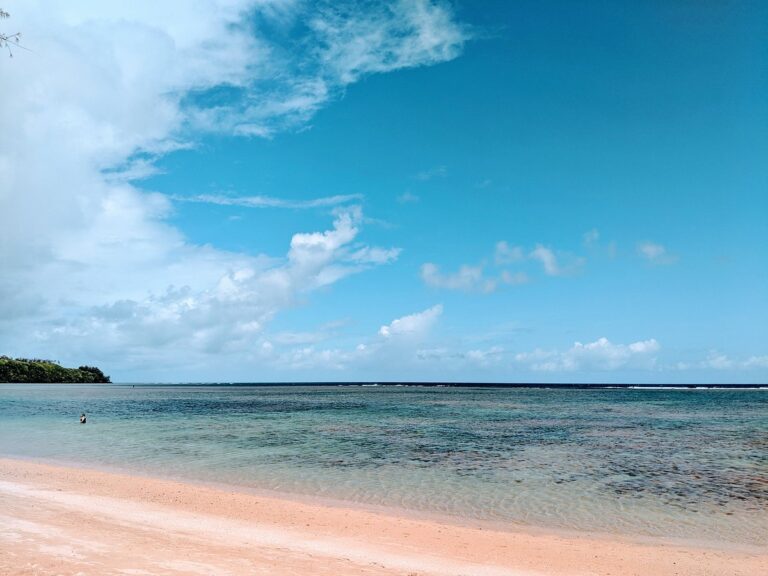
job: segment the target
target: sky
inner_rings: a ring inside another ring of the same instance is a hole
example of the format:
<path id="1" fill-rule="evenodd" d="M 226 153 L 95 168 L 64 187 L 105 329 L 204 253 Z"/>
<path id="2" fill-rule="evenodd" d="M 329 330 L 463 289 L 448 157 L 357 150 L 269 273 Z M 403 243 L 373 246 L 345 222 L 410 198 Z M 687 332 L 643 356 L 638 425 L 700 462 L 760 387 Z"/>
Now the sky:
<path id="1" fill-rule="evenodd" d="M 112 3 L 84 0 L 4 1 L 0 32 L 22 32 L 22 46 L 0 58 L 0 355 L 54 359 L 65 365 L 97 364 L 117 382 L 396 381 L 750 383 L 768 382 L 768 126 L 768 3 L 757 1 L 564 1 L 414 0 L 393 1 L 211 0 Z"/>

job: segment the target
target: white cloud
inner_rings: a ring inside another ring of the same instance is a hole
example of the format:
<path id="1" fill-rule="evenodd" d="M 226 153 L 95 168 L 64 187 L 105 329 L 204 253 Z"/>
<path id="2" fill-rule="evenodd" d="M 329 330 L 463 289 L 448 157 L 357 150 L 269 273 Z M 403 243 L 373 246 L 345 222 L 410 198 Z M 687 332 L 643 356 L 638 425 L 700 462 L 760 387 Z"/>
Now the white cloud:
<path id="1" fill-rule="evenodd" d="M 529 257 L 540 262 L 546 275 L 553 276 L 564 276 L 576 273 L 582 268 L 585 262 L 585 258 L 576 258 L 572 257 L 568 259 L 566 265 L 562 265 L 554 251 L 538 243 L 535 248 L 530 252 Z"/>
<path id="2" fill-rule="evenodd" d="M 390 324 L 382 326 L 379 331 L 380 335 L 386 338 L 401 337 L 416 337 L 424 335 L 434 324 L 441 315 L 443 311 L 443 306 L 439 304 L 421 312 L 416 313 L 393 320 Z"/>
<path id="3" fill-rule="evenodd" d="M 300 295 L 337 281 L 368 266 L 382 263 L 382 259 L 368 260 L 352 254 L 349 248 L 358 233 L 356 224 L 361 216 L 359 211 L 339 213 L 330 231 L 294 235 L 287 256 L 281 260 L 224 258 L 224 253 L 211 252 L 217 266 L 231 266 L 231 270 L 214 279 L 209 272 L 202 283 L 192 279 L 182 288 L 169 288 L 165 292 L 140 298 L 127 298 L 87 308 L 71 319 L 58 319 L 52 328 L 43 327 L 37 330 L 36 339 L 47 344 L 66 349 L 70 341 L 79 347 L 84 345 L 114 359 L 129 350 L 131 354 L 154 357 L 159 361 L 171 351 L 178 361 L 188 360 L 186 356 L 204 353 L 243 353 L 252 348 L 266 325 L 279 311 L 295 304 Z M 291 336 L 279 335 L 272 340 L 282 343 Z M 293 334 L 293 343 L 298 343 L 303 336 Z M 192 272 L 202 272 L 198 265 Z"/>
<path id="4" fill-rule="evenodd" d="M 331 9 L 319 12 L 310 25 L 321 45 L 318 53 L 320 61 L 344 84 L 352 83 L 365 74 L 433 64 L 450 60 L 458 56 L 467 38 L 467 32 L 455 23 L 451 9 L 448 5 L 427 0 L 402 0 L 390 3 L 375 3 L 368 6 L 368 10 L 361 13 L 355 3 L 348 5 L 333 3 Z"/>
<path id="5" fill-rule="evenodd" d="M 487 367 L 500 364 L 503 359 L 504 349 L 499 346 L 493 346 L 487 349 L 476 349 L 465 351 L 448 349 L 444 347 L 420 349 L 416 351 L 415 358 L 422 363 L 432 363 L 445 367 L 448 362 L 454 368 L 461 365 L 470 366 L 474 368 L 483 367 Z"/>
<path id="6" fill-rule="evenodd" d="M 528 283 L 530 280 L 529 276 L 523 272 L 511 273 L 505 270 L 501 272 L 500 278 L 503 283 L 511 285 L 519 285 Z"/>
<path id="7" fill-rule="evenodd" d="M 523 261 L 525 258 L 525 254 L 523 248 L 519 246 L 511 246 L 505 241 L 500 241 L 496 243 L 494 259 L 497 266 L 502 266 Z"/>
<path id="8" fill-rule="evenodd" d="M 461 355 L 450 351 L 445 348 L 432 348 L 430 349 L 420 349 L 416 351 L 416 358 L 421 361 L 441 361 L 447 359 L 462 357 Z"/>
<path id="9" fill-rule="evenodd" d="M 432 180 L 438 178 L 444 178 L 447 174 L 447 168 L 444 166 L 439 166 L 426 170 L 424 170 L 416 174 L 415 179 L 422 181 L 427 181 Z"/>
<path id="10" fill-rule="evenodd" d="M 294 31 L 303 31 L 303 36 L 276 34 L 285 38 L 284 43 L 267 44 L 264 49 L 268 55 L 261 64 L 260 77 L 241 81 L 235 88 L 240 89 L 237 104 L 200 106 L 198 101 L 191 121 L 199 127 L 222 129 L 245 135 L 268 137 L 283 129 L 303 125 L 328 101 L 341 95 L 347 86 L 370 74 L 383 73 L 399 69 L 431 65 L 450 60 L 460 55 L 469 33 L 454 20 L 453 12 L 447 3 L 427 0 L 402 0 L 384 3 L 364 3 L 320 0 L 314 3 L 286 2 L 278 5 L 292 18 L 302 20 L 303 26 L 294 27 Z M 285 16 L 280 21 L 284 27 Z"/>
<path id="11" fill-rule="evenodd" d="M 405 193 L 397 197 L 397 201 L 402 204 L 414 203 L 418 203 L 420 201 L 420 197 L 414 194 L 407 190 Z"/>
<path id="12" fill-rule="evenodd" d="M 761 356 L 752 356 L 745 361 L 744 360 L 743 366 L 746 368 L 768 368 L 768 355 Z"/>
<path id="13" fill-rule="evenodd" d="M 503 346 L 493 346 L 487 349 L 478 349 L 470 350 L 467 352 L 465 357 L 470 361 L 478 364 L 482 366 L 486 366 L 499 363 L 502 359 L 504 352 Z"/>
<path id="14" fill-rule="evenodd" d="M 273 336 L 273 340 L 278 343 L 284 345 L 300 345 L 315 344 L 323 341 L 329 339 L 329 334 L 322 332 L 281 332 Z"/>
<path id="15" fill-rule="evenodd" d="M 666 254 L 666 249 L 664 246 L 650 242 L 645 242 L 638 244 L 637 249 L 639 254 L 647 259 L 652 260 L 658 259 Z"/>
<path id="16" fill-rule="evenodd" d="M 567 350 L 563 351 L 537 349 L 532 352 L 517 353 L 514 360 L 536 371 L 561 372 L 568 372 L 584 370 L 614 370 L 622 368 L 651 369 L 656 365 L 656 352 L 660 351 L 660 346 L 655 339 L 635 342 L 628 345 L 620 344 L 614 344 L 605 338 L 601 338 L 593 342 L 585 344 L 576 341 L 573 346 Z"/>
<path id="17" fill-rule="evenodd" d="M 502 285 L 520 285 L 530 282 L 530 277 L 526 272 L 520 271 L 501 270 L 497 276 L 491 277 L 484 275 L 484 265 L 462 265 L 456 273 L 442 273 L 437 264 L 429 262 L 422 265 L 420 270 L 421 278 L 427 285 L 435 288 L 484 293 L 494 292 Z M 507 241 L 500 241 L 495 244 L 494 263 L 497 268 L 524 263 L 527 259 L 540 261 L 547 276 L 564 276 L 578 272 L 585 263 L 584 259 L 566 255 L 566 265 L 562 265 L 554 251 L 539 244 L 527 254 L 522 246 L 511 246 Z"/>
<path id="18" fill-rule="evenodd" d="M 262 364 L 277 369 L 281 373 L 298 371 L 302 372 L 322 370 L 348 373 L 349 370 L 361 370 L 371 378 L 366 366 L 374 366 L 378 368 L 377 373 L 381 373 L 381 369 L 390 370 L 395 366 L 401 368 L 421 359 L 422 351 L 414 349 L 414 345 L 428 337 L 431 329 L 442 315 L 443 305 L 437 305 L 420 312 L 398 318 L 380 328 L 377 335 L 344 347 L 321 347 L 320 343 L 328 337 L 328 331 L 337 324 L 327 325 L 319 331 L 303 333 L 284 332 L 270 337 L 270 347 L 268 355 L 262 353 L 259 359 Z M 398 377 L 408 379 L 401 371 Z M 281 347 L 271 346 L 273 341 Z"/>
<path id="19" fill-rule="evenodd" d="M 396 248 L 383 249 L 381 248 L 364 246 L 350 253 L 348 257 L 350 262 L 357 262 L 363 264 L 384 264 L 392 262 L 397 259 L 402 249 Z"/>
<path id="20" fill-rule="evenodd" d="M 712 351 L 708 355 L 706 360 L 702 363 L 702 367 L 719 370 L 734 368 L 734 362 L 726 355 Z"/>
<path id="21" fill-rule="evenodd" d="M 542 263 L 544 270 L 547 275 L 556 276 L 561 274 L 561 270 L 556 257 L 553 251 L 541 245 L 537 245 L 535 249 L 530 254 L 530 258 L 538 260 Z"/>
<path id="22" fill-rule="evenodd" d="M 671 264 L 677 261 L 677 257 L 674 255 L 669 253 L 665 246 L 652 242 L 647 241 L 645 242 L 638 243 L 637 248 L 638 255 L 650 262 L 654 264 Z"/>
<path id="23" fill-rule="evenodd" d="M 599 231 L 595 228 L 594 228 L 587 232 L 583 234 L 583 244 L 586 246 L 591 246 L 595 244 L 599 241 L 600 236 Z"/>
<path id="24" fill-rule="evenodd" d="M 716 350 L 710 350 L 704 359 L 696 362 L 692 362 L 678 363 L 677 369 L 682 370 L 748 370 L 753 369 L 768 368 L 768 355 L 758 356 L 752 356 L 744 360 L 732 358 L 726 354 L 720 352 Z"/>
<path id="25" fill-rule="evenodd" d="M 204 203 L 219 205 L 253 208 L 273 208 L 306 209 L 322 207 L 333 207 L 361 200 L 362 194 L 337 195 L 306 200 L 291 200 L 266 196 L 229 196 L 210 194 L 201 194 L 192 196 L 174 196 L 170 199 L 183 202 Z"/>
<path id="26" fill-rule="evenodd" d="M 318 349 L 313 346 L 304 346 L 306 347 L 295 348 L 281 353 L 280 357 L 276 360 L 276 364 L 282 367 L 288 367 L 292 370 L 314 370 L 320 368 L 327 370 L 340 371 L 345 369 L 362 352 L 356 351 L 348 351 L 334 348 L 326 349 Z"/>
<path id="27" fill-rule="evenodd" d="M 423 281 L 429 286 L 437 288 L 453 290 L 474 291 L 486 293 L 493 292 L 497 287 L 497 281 L 484 276 L 482 266 L 473 266 L 463 265 L 455 274 L 442 274 L 438 266 L 432 263 L 424 263 L 421 268 L 421 276 Z"/>
<path id="28" fill-rule="evenodd" d="M 269 136 L 277 130 L 304 125 L 319 107 L 342 94 L 345 86 L 366 74 L 437 63 L 458 56 L 466 36 L 446 4 L 422 1 L 400 2 L 394 6 L 324 3 L 312 7 L 290 0 L 205 0 L 123 3 L 32 0 L 13 6 L 13 24 L 24 32 L 29 48 L 3 64 L 3 84 L 14 88 L 0 91 L 0 150 L 0 346 L 9 352 L 55 354 L 59 358 L 86 353 L 93 362 L 112 353 L 116 363 L 141 365 L 145 358 L 166 358 L 181 350 L 246 349 L 270 318 L 305 292 L 397 257 L 397 251 L 357 244 L 361 215 L 352 208 L 338 214 L 331 231 L 295 235 L 285 258 L 230 252 L 189 242 L 169 219 L 173 209 L 168 199 L 141 189 L 130 181 L 151 174 L 158 156 L 194 145 L 196 130 Z M 333 196 L 303 202 L 251 196 L 240 205 L 295 207 L 342 205 L 354 198 Z M 303 22 L 307 41 L 282 45 L 268 32 L 289 21 Z M 204 200 L 223 202 L 220 196 Z"/>

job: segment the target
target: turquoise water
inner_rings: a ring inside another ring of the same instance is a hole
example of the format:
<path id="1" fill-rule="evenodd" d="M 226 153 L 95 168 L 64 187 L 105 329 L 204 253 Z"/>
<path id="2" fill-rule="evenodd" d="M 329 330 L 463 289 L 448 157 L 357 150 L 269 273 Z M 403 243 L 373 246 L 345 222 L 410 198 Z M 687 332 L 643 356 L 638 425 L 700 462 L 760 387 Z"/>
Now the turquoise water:
<path id="1" fill-rule="evenodd" d="M 768 545 L 768 390 L 499 389 L 379 387 L 234 387 L 67 385 L 1 385 L 0 390 L 0 455 L 33 457 L 142 473 L 324 497 L 502 523 L 629 534 L 688 538 L 729 543 Z M 89 413 L 88 425 L 77 424 L 81 411 Z"/>

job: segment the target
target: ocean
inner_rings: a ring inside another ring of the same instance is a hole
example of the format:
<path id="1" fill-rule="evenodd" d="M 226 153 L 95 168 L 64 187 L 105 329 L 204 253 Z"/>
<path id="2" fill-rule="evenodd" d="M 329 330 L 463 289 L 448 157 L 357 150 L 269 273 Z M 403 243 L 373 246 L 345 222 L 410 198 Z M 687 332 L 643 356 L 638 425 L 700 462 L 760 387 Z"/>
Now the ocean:
<path id="1" fill-rule="evenodd" d="M 0 454 L 119 471 L 331 499 L 514 527 L 537 527 L 639 536 L 660 536 L 726 544 L 768 545 L 768 390 L 688 389 L 571 389 L 354 386 L 0 385 Z M 88 424 L 78 424 L 79 413 L 87 412 Z"/>

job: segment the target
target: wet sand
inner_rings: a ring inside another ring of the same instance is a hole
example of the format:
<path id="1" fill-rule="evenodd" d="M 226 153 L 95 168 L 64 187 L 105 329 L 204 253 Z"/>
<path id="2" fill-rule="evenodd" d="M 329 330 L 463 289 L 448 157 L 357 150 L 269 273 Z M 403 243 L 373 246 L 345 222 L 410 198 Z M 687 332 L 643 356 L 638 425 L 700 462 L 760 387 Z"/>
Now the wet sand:
<path id="1" fill-rule="evenodd" d="M 768 573 L 768 548 L 731 548 L 689 544 L 663 540 L 550 533 L 538 530 L 504 530 L 415 518 L 407 515 L 273 497 L 187 483 L 5 459 L 0 459 L 0 575 L 176 575 L 180 574 L 265 575 L 419 575 L 492 576 L 576 575 L 605 576 L 654 575 L 751 576 Z"/>

